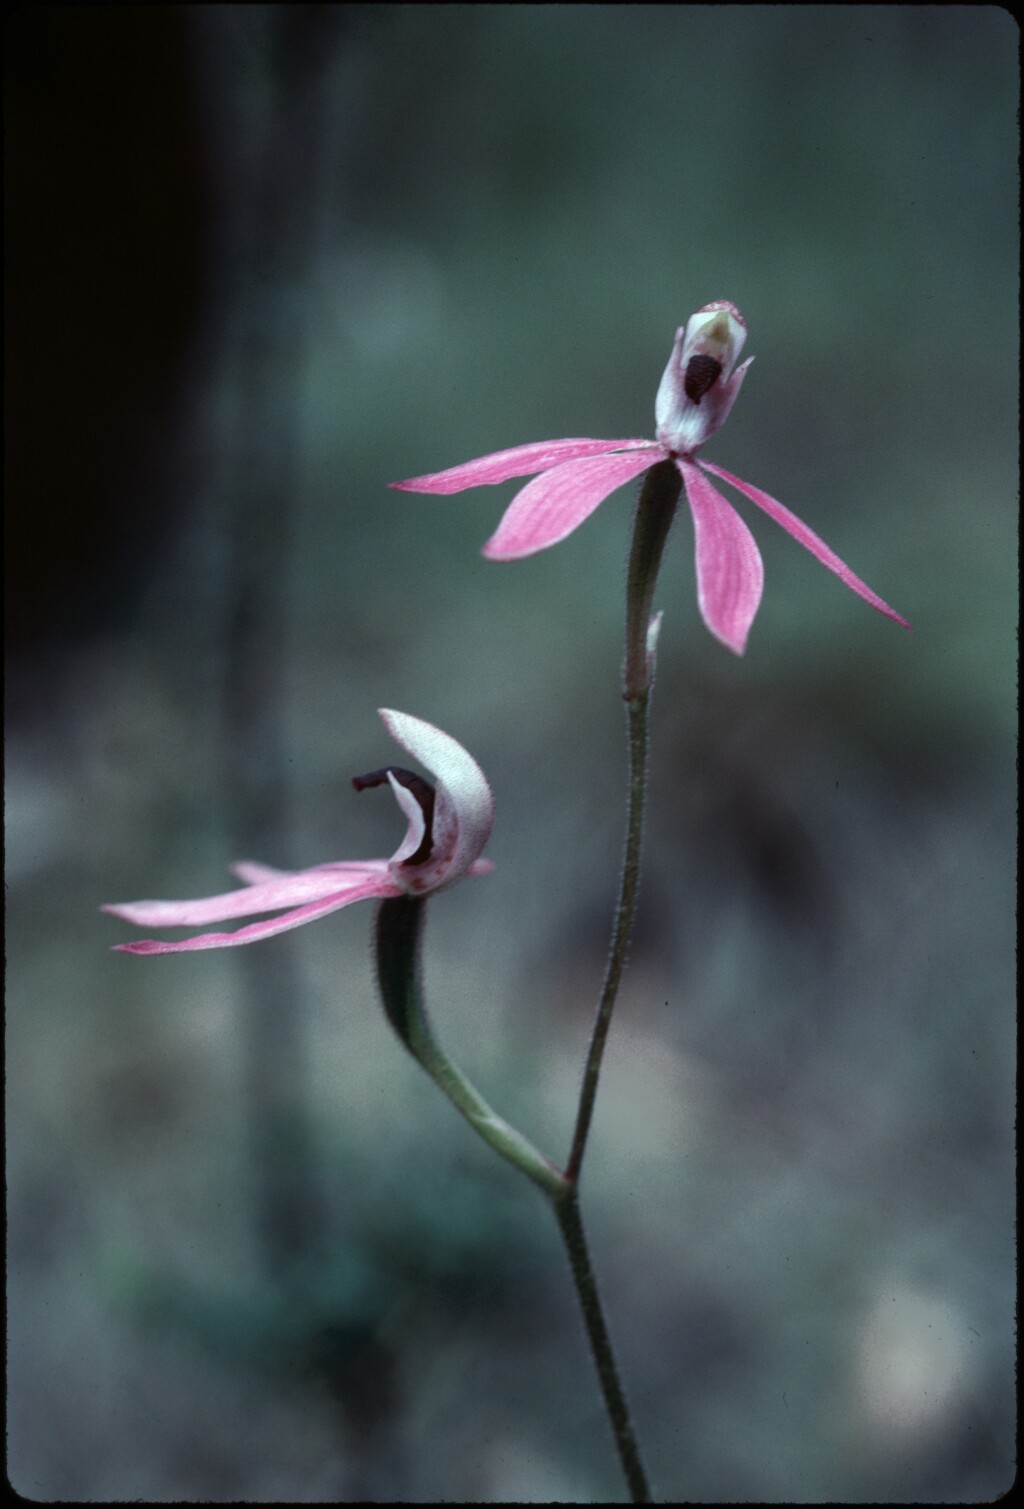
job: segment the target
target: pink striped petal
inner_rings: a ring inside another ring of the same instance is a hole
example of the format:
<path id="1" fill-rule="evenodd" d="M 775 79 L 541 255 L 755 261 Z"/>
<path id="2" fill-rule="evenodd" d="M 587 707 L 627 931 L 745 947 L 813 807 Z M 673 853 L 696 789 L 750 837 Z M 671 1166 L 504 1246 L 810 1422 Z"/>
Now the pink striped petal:
<path id="1" fill-rule="evenodd" d="M 243 927 L 233 932 L 204 934 L 193 938 L 171 942 L 148 940 L 114 946 L 117 951 L 145 955 L 193 951 L 241 945 L 257 941 L 300 926 L 364 899 L 396 897 L 403 894 L 400 888 L 384 876 L 375 874 L 356 885 L 277 917 Z"/>
<path id="2" fill-rule="evenodd" d="M 571 460 L 602 455 L 622 450 L 655 449 L 655 442 L 643 439 L 609 440 L 585 439 L 563 439 L 531 443 L 493 453 L 439 472 L 389 484 L 393 489 L 419 493 L 451 494 L 484 484 L 497 484 L 514 477 L 528 476 Z"/>
<path id="3" fill-rule="evenodd" d="M 505 513 L 496 532 L 483 547 L 483 555 L 490 560 L 511 560 L 525 557 L 557 543 L 573 532 L 613 491 L 653 465 L 663 453 L 660 447 L 648 444 L 645 450 L 569 461 L 546 471 L 525 486 L 516 496 Z"/>
<path id="4" fill-rule="evenodd" d="M 153 927 L 192 926 L 273 911 L 339 894 L 387 873 L 385 864 L 380 862 L 371 865 L 350 867 L 343 871 L 336 868 L 303 871 L 247 885 L 237 890 L 203 899 L 180 901 L 150 901 L 104 905 L 101 910 L 138 925 Z"/>
<path id="5" fill-rule="evenodd" d="M 747 637 L 761 599 L 763 588 L 763 566 L 757 546 L 748 528 L 733 508 L 690 461 L 679 458 L 676 463 L 682 475 L 695 529 L 698 602 L 702 616 L 711 633 L 736 654 L 744 654 Z"/>
<path id="6" fill-rule="evenodd" d="M 768 494 L 715 465 L 701 460 L 702 469 L 715 474 L 739 490 L 764 511 L 852 590 L 873 607 L 909 630 L 912 626 L 889 606 L 846 566 L 844 562 L 804 523 L 783 505 Z"/>

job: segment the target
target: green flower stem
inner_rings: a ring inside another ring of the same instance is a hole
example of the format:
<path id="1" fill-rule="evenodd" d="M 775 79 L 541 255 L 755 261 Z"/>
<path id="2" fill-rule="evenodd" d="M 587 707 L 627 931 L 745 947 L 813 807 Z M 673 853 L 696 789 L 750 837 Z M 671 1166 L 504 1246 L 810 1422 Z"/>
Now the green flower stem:
<path id="1" fill-rule="evenodd" d="M 376 949 L 378 980 L 386 1013 L 399 1038 L 474 1129 L 492 1148 L 541 1188 L 552 1204 L 564 1241 L 608 1416 L 633 1503 L 652 1501 L 633 1432 L 586 1243 L 575 1186 L 533 1144 L 495 1112 L 438 1045 L 431 1028 L 422 997 L 420 958 L 426 898 L 403 897 L 381 901 L 377 914 Z"/>
<path id="2" fill-rule="evenodd" d="M 637 898 L 647 774 L 648 710 L 654 675 L 654 631 L 651 624 L 651 605 L 662 554 L 682 485 L 674 464 L 663 461 L 648 471 L 638 500 L 628 570 L 624 689 L 629 729 L 629 780 L 625 853 L 607 966 L 588 1052 L 569 1161 L 564 1173 L 511 1125 L 498 1116 L 438 1045 L 429 1023 L 420 986 L 420 957 L 425 899 L 408 897 L 383 900 L 379 906 L 376 933 L 378 977 L 386 1013 L 402 1042 L 484 1140 L 542 1189 L 552 1203 L 564 1242 L 603 1397 L 632 1502 L 651 1503 L 650 1489 L 636 1442 L 586 1242 L 579 1206 L 578 1185 L 610 1022 L 625 963 Z"/>
<path id="3" fill-rule="evenodd" d="M 654 672 L 656 625 L 651 624 L 651 605 L 658 571 L 682 484 L 675 466 L 668 461 L 653 466 L 646 476 L 637 505 L 628 569 L 624 689 L 629 729 L 629 779 L 625 853 L 608 960 L 587 1057 L 569 1162 L 564 1173 L 517 1130 L 497 1114 L 438 1045 L 429 1023 L 420 985 L 420 953 L 426 899 L 405 897 L 382 900 L 377 913 L 376 944 L 378 978 L 386 1014 L 402 1042 L 479 1135 L 504 1158 L 539 1186 L 552 1203 L 564 1242 L 603 1397 L 632 1502 L 651 1503 L 650 1490 L 633 1431 L 586 1242 L 579 1206 L 578 1185 L 610 1022 L 625 963 L 637 899 L 647 774 L 648 710 Z"/>
<path id="4" fill-rule="evenodd" d="M 629 775 L 625 848 L 620 886 L 605 975 L 597 1007 L 586 1063 L 566 1177 L 574 1186 L 578 1183 L 593 1113 L 601 1066 L 612 1014 L 625 965 L 638 893 L 647 776 L 649 699 L 654 678 L 654 652 L 649 633 L 653 595 L 661 558 L 681 489 L 681 480 L 674 463 L 664 460 L 647 472 L 637 505 L 627 578 L 626 642 L 623 697 L 626 702 L 628 722 Z"/>
<path id="5" fill-rule="evenodd" d="M 666 460 L 656 464 L 645 475 L 636 509 L 627 575 L 626 640 L 623 698 L 630 703 L 648 692 L 653 682 L 653 651 L 647 646 L 653 596 L 663 551 L 674 517 L 682 483 L 680 474 L 674 462 Z"/>
<path id="6" fill-rule="evenodd" d="M 646 1473 L 641 1460 L 610 1340 L 590 1259 L 580 1212 L 577 1192 L 575 1187 L 555 1202 L 555 1209 L 568 1257 L 603 1396 L 623 1469 L 633 1503 L 651 1503 L 652 1499 Z"/>
<path id="7" fill-rule="evenodd" d="M 553 1199 L 562 1198 L 567 1188 L 564 1174 L 523 1135 L 497 1114 L 444 1052 L 435 1039 L 421 994 L 419 958 L 427 899 L 407 896 L 383 900 L 378 907 L 376 938 L 378 978 L 385 1010 L 401 1041 L 478 1134 L 502 1157 L 517 1167 Z"/>

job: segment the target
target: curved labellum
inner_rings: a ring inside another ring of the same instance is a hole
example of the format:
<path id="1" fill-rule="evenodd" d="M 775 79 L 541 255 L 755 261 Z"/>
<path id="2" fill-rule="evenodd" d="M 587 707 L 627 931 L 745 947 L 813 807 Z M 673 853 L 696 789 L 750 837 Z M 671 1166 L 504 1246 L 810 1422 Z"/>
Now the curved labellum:
<path id="1" fill-rule="evenodd" d="M 412 843 L 416 830 L 413 814 L 393 780 L 391 785 L 410 822 L 410 832 L 387 866 L 393 881 L 410 894 L 421 894 L 443 888 L 472 870 L 489 838 L 493 826 L 494 807 L 492 791 L 478 764 L 456 740 L 431 724 L 407 714 L 381 708 L 380 715 L 391 737 L 435 776 L 437 787 L 432 819 L 432 849 L 427 860 L 414 864 L 407 858 L 419 848 L 423 833 Z"/>

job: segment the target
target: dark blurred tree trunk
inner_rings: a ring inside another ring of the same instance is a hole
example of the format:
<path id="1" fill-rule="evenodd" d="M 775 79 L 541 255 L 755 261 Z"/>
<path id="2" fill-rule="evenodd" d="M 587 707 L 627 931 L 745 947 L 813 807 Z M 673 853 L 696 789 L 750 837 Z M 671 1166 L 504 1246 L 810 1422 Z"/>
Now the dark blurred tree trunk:
<path id="1" fill-rule="evenodd" d="M 5 547 L 6 707 L 14 717 L 50 717 L 63 679 L 74 675 L 72 651 L 85 641 L 131 624 L 182 523 L 181 478 L 175 476 L 172 445 L 199 320 L 206 246 L 206 190 L 185 6 L 20 6 L 5 17 L 4 84 Z"/>
<path id="2" fill-rule="evenodd" d="M 292 520 L 301 485 L 302 372 L 310 318 L 302 287 L 316 255 L 318 201 L 326 191 L 323 147 L 330 134 L 329 69 L 344 16 L 339 7 L 299 6 L 201 8 L 194 14 L 207 80 L 207 108 L 219 151 L 218 171 L 224 231 L 221 266 L 225 302 L 223 337 L 228 391 L 238 400 L 225 435 L 224 503 L 226 536 L 223 787 L 232 847 L 237 855 L 285 865 L 290 861 L 283 694 L 289 665 L 288 569 Z M 262 1260 L 271 1274 L 284 1279 L 315 1242 L 322 1219 L 306 1113 L 306 1006 L 292 940 L 286 936 L 258 949 L 241 948 L 236 956 L 244 981 L 240 1027 L 251 1141 L 254 1214 Z"/>

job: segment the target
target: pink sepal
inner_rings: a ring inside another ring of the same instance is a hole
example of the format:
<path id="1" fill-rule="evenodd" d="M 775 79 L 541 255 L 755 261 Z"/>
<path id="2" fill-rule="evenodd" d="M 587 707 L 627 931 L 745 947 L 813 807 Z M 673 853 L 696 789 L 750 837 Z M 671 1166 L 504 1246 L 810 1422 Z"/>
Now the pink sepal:
<path id="1" fill-rule="evenodd" d="M 233 932 L 207 934 L 183 940 L 170 942 L 147 940 L 114 946 L 115 950 L 140 955 L 148 955 L 194 951 L 248 944 L 300 926 L 364 899 L 398 897 L 404 892 L 384 874 L 376 874 L 339 892 L 336 887 L 334 894 L 274 918 L 245 926 Z"/>
<path id="2" fill-rule="evenodd" d="M 386 862 L 369 861 L 355 865 L 317 868 L 261 880 L 230 892 L 196 900 L 174 901 L 148 901 L 103 905 L 102 910 L 137 925 L 155 927 L 193 926 L 274 911 L 331 896 L 359 887 L 368 880 L 387 875 Z"/>
<path id="3" fill-rule="evenodd" d="M 531 443 L 492 453 L 439 472 L 389 484 L 393 489 L 420 493 L 453 494 L 476 486 L 500 483 L 511 478 L 530 475 L 572 460 L 603 455 L 621 450 L 656 449 L 655 441 L 644 439 L 607 440 L 567 439 Z"/>
<path id="4" fill-rule="evenodd" d="M 525 557 L 557 543 L 574 531 L 601 503 L 610 493 L 653 465 L 662 450 L 649 442 L 645 450 L 568 461 L 541 474 L 519 492 L 506 511 L 495 534 L 484 545 L 482 552 L 487 559 L 506 561 Z"/>
<path id="5" fill-rule="evenodd" d="M 677 465 L 681 473 L 694 522 L 698 602 L 703 619 L 713 635 L 738 655 L 744 654 L 748 633 L 759 606 L 763 590 L 763 564 L 756 544 L 748 528 L 733 508 L 691 462 L 679 458 Z"/>
<path id="6" fill-rule="evenodd" d="M 705 470 L 715 474 L 740 491 L 765 512 L 852 590 L 873 607 L 906 628 L 911 630 L 911 625 L 876 594 L 805 524 L 782 504 L 765 492 L 717 466 L 702 460 L 699 464 Z"/>
<path id="7" fill-rule="evenodd" d="M 377 872 L 386 867 L 386 861 L 380 860 L 350 861 L 333 861 L 310 867 L 302 871 L 290 871 L 278 869 L 256 861 L 243 860 L 231 863 L 228 867 L 230 872 L 249 885 L 260 884 L 265 881 L 283 879 L 298 874 L 320 873 L 325 871 L 342 872 Z"/>

